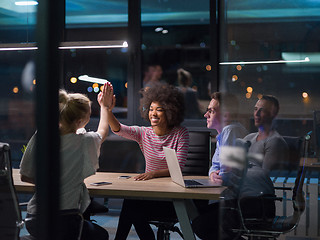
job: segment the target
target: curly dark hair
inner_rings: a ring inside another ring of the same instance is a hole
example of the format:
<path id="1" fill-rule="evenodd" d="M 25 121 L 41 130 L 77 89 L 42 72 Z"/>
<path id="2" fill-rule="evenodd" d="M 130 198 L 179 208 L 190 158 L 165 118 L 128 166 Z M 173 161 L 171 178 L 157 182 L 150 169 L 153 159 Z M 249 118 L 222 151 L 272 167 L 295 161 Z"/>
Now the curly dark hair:
<path id="1" fill-rule="evenodd" d="M 152 102 L 158 102 L 164 108 L 169 128 L 170 127 L 179 126 L 184 119 L 184 110 L 185 112 L 184 98 L 182 93 L 179 89 L 174 86 L 167 84 L 162 84 L 158 83 L 140 90 L 142 97 L 140 100 L 140 107 L 141 117 L 150 122 L 149 117 L 149 109 Z"/>

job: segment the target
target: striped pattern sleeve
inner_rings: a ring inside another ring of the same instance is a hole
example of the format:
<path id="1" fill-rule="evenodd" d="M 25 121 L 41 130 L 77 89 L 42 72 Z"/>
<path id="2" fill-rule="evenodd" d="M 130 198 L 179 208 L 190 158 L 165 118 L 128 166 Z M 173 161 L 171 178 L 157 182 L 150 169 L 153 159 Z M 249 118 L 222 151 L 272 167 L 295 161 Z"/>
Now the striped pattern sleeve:
<path id="1" fill-rule="evenodd" d="M 188 130 L 183 127 L 175 127 L 168 135 L 162 136 L 158 136 L 154 134 L 152 128 L 148 128 L 148 131 L 145 132 L 141 148 L 145 157 L 146 165 L 146 172 L 154 171 L 162 169 L 168 169 L 163 149 L 164 145 L 165 146 L 176 150 L 180 166 L 183 168 L 185 164 L 187 158 L 187 154 L 189 145 L 189 137 Z"/>
<path id="2" fill-rule="evenodd" d="M 144 130 L 143 131 L 144 127 L 134 126 L 129 126 L 122 124 L 120 124 L 120 131 L 116 132 L 113 132 L 117 135 L 125 138 L 128 139 L 138 142 L 139 144 L 140 145 Z"/>

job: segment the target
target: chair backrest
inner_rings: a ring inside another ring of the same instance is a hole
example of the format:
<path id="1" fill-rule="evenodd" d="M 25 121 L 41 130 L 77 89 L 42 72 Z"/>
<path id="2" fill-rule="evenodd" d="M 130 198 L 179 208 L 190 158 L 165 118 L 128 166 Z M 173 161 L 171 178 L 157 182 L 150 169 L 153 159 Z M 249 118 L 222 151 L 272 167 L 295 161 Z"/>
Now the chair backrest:
<path id="1" fill-rule="evenodd" d="M 10 148 L 9 144 L 5 143 L 0 143 L 0 213 L 1 211 L 0 218 L 0 239 L 18 239 L 19 235 L 20 229 L 22 222 L 21 212 L 19 208 L 19 205 L 13 182 L 12 176 L 11 161 Z"/>
<path id="2" fill-rule="evenodd" d="M 189 147 L 186 164 L 182 172 L 183 172 L 184 175 L 198 175 L 207 176 L 208 174 L 210 162 L 211 154 L 211 137 L 210 132 L 206 131 L 190 131 L 189 134 Z"/>
<path id="3" fill-rule="evenodd" d="M 301 156 L 302 156 L 302 145 L 303 141 L 302 137 L 287 136 L 283 136 L 283 137 L 286 142 L 288 146 L 289 155 L 288 157 L 288 161 L 283 163 L 282 168 L 283 169 L 292 171 L 293 170 L 298 170 Z"/>

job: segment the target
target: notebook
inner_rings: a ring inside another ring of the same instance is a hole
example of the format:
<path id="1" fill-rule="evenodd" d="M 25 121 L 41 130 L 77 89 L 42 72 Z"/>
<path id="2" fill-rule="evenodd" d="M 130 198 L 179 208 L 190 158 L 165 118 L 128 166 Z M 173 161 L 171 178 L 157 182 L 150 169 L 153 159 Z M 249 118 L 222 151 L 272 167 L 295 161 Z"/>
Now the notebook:
<path id="1" fill-rule="evenodd" d="M 221 186 L 221 184 L 215 183 L 208 178 L 209 179 L 184 179 L 182 173 L 176 153 L 177 152 L 173 149 L 165 147 L 163 147 L 168 167 L 172 181 L 179 185 L 180 185 L 186 188 L 190 188 L 209 187 L 217 187 Z"/>

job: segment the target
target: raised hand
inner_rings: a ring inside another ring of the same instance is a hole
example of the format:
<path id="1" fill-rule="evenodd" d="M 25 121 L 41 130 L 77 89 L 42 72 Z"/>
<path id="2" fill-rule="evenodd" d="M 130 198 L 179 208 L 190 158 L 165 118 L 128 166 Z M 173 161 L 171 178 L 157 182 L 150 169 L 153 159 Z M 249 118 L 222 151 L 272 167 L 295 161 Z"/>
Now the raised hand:
<path id="1" fill-rule="evenodd" d="M 97 99 L 98 102 L 101 107 L 105 107 L 110 111 L 114 108 L 115 104 L 115 96 L 113 93 L 113 87 L 111 83 L 110 82 L 106 82 L 108 83 L 105 83 L 102 91 L 98 94 Z"/>

